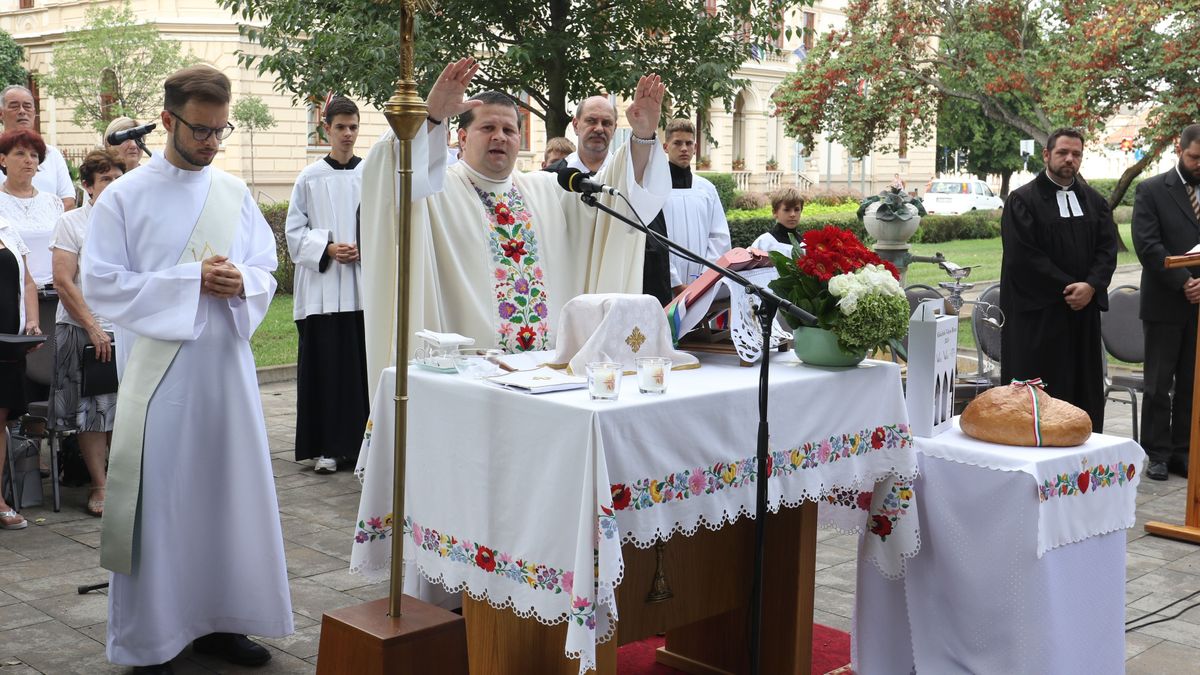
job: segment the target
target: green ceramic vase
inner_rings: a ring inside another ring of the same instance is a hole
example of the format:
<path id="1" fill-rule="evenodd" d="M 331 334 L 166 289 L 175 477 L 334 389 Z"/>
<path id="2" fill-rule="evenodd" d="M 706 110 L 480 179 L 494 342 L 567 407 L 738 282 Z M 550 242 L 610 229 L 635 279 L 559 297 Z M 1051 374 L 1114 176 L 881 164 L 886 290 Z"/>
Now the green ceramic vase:
<path id="1" fill-rule="evenodd" d="M 816 366 L 841 367 L 855 366 L 866 358 L 866 352 L 852 354 L 842 351 L 838 345 L 836 335 L 829 330 L 813 327 L 801 327 L 794 330 L 793 350 L 799 359 L 808 364 Z"/>

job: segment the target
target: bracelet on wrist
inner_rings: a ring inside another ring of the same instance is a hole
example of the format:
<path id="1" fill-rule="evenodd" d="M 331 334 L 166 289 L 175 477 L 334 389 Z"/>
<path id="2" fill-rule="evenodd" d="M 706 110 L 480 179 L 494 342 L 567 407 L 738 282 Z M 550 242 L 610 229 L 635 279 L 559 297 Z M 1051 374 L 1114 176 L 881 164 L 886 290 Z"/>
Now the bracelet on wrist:
<path id="1" fill-rule="evenodd" d="M 631 133 L 631 138 L 632 142 L 639 144 L 646 145 L 652 145 L 657 142 L 656 133 L 652 133 L 652 136 L 649 138 L 642 138 L 636 135 L 635 133 Z"/>
<path id="2" fill-rule="evenodd" d="M 434 118 L 430 115 L 427 115 L 427 119 L 428 121 L 436 126 L 440 126 L 443 122 Z"/>

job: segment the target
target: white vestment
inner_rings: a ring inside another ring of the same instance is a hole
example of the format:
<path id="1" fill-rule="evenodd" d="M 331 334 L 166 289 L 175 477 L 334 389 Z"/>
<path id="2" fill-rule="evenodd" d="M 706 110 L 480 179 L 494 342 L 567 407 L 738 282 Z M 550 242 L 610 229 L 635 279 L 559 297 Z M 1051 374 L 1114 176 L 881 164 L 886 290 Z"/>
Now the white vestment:
<path id="1" fill-rule="evenodd" d="M 703 177 L 692 173 L 692 188 L 673 189 L 663 209 L 668 237 L 673 241 L 711 261 L 715 261 L 722 255 L 730 250 L 731 242 L 728 224 L 717 192 L 712 183 Z M 671 287 L 689 284 L 700 276 L 707 268 L 697 263 L 688 261 L 673 253 L 671 257 Z"/>
<path id="2" fill-rule="evenodd" d="M 428 138 L 443 138 L 441 127 L 428 132 L 422 129 L 413 145 L 414 185 L 410 311 L 410 346 L 420 346 L 411 333 L 424 329 L 462 334 L 474 338 L 478 346 L 496 346 L 505 340 L 504 302 L 498 300 L 502 250 L 480 194 L 520 194 L 536 235 L 536 264 L 528 266 L 545 288 L 545 306 L 538 308 L 537 330 L 553 332 L 557 324 L 558 309 L 577 294 L 605 292 L 641 293 L 645 235 L 581 202 L 579 196 L 560 189 L 555 173 L 515 171 L 507 181 L 489 181 L 461 161 L 443 172 L 445 153 L 427 154 Z M 394 364 L 397 250 L 395 240 L 398 186 L 396 178 L 397 144 L 389 133 L 373 146 L 365 161 L 362 218 L 363 284 L 369 387 L 373 391 L 383 368 Z M 671 188 L 666 156 L 654 145 L 640 185 L 635 182 L 628 145 L 619 149 L 598 178 L 627 195 L 646 223 L 655 217 Z M 619 198 L 604 196 L 601 202 L 629 216 L 633 216 Z"/>
<path id="3" fill-rule="evenodd" d="M 115 324 L 118 371 L 123 373 L 131 348 L 139 335 L 183 343 L 148 404 L 141 480 L 141 507 L 133 575 L 113 574 L 110 588 L 107 646 L 108 660 L 122 665 L 149 665 L 170 661 L 195 638 L 217 631 L 277 637 L 293 632 L 293 619 L 269 449 L 249 339 L 265 315 L 275 288 L 275 237 L 246 189 L 229 257 L 242 273 L 245 298 L 222 299 L 200 294 L 200 262 L 178 264 L 205 202 L 214 168 L 186 172 L 169 164 L 160 152 L 139 170 L 110 185 L 93 207 L 87 243 L 82 260 L 83 293 L 89 307 Z"/>
<path id="4" fill-rule="evenodd" d="M 322 159 L 307 166 L 298 177 L 293 190 L 286 220 L 286 235 L 290 256 L 295 263 L 294 294 L 294 319 L 299 320 L 310 316 L 362 310 L 358 275 L 361 263 L 343 264 L 331 259 L 327 260 L 325 270 L 319 268 L 329 243 L 357 243 L 357 212 L 360 200 L 362 179 L 362 163 L 352 169 L 335 169 Z"/>

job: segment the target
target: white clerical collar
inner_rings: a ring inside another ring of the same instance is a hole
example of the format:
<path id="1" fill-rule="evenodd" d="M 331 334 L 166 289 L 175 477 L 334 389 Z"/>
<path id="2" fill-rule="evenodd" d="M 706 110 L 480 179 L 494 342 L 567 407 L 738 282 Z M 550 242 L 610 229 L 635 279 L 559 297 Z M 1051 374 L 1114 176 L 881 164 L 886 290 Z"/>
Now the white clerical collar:
<path id="1" fill-rule="evenodd" d="M 473 169 L 467 161 L 461 161 L 456 164 L 461 165 L 463 169 L 467 171 L 469 179 L 475 187 L 485 192 L 494 193 L 505 193 L 512 187 L 512 172 L 502 180 L 492 179 Z"/>
<path id="2" fill-rule="evenodd" d="M 611 155 L 607 155 L 599 170 L 594 172 L 585 164 L 576 151 L 567 156 L 565 159 L 567 167 L 574 168 L 587 173 L 598 173 L 606 167 Z"/>
<path id="3" fill-rule="evenodd" d="M 1057 188 L 1055 192 L 1060 217 L 1064 218 L 1077 217 L 1081 217 L 1084 215 L 1083 210 L 1076 194 L 1073 189 L 1076 179 L 1073 177 L 1070 185 L 1064 187 L 1053 180 L 1047 171 L 1046 178 Z"/>
<path id="4" fill-rule="evenodd" d="M 153 156 L 146 166 L 175 181 L 193 182 L 197 182 L 208 179 L 208 173 L 211 169 L 211 165 L 207 166 L 195 171 L 182 169 L 169 162 L 165 157 L 165 151 L 161 151 Z"/>

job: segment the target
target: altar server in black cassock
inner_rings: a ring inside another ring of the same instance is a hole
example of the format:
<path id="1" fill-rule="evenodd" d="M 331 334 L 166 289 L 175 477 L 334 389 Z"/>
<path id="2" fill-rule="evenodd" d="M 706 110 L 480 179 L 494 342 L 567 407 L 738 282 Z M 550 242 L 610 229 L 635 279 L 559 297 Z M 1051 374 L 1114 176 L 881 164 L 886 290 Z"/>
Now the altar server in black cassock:
<path id="1" fill-rule="evenodd" d="M 1002 382 L 1042 378 L 1048 394 L 1078 406 L 1090 415 L 1095 432 L 1102 431 L 1105 404 L 1099 312 L 1108 310 L 1107 290 L 1116 265 L 1117 231 L 1106 200 L 1077 176 L 1084 143 L 1077 130 L 1060 130 L 1051 135 L 1042 154 L 1047 168 L 1032 181 L 1012 192 L 1005 203 L 1001 227 L 1003 246 L 1000 305 L 1006 318 L 1002 329 L 1001 370 Z"/>

